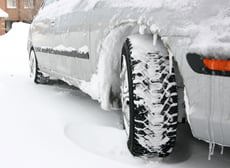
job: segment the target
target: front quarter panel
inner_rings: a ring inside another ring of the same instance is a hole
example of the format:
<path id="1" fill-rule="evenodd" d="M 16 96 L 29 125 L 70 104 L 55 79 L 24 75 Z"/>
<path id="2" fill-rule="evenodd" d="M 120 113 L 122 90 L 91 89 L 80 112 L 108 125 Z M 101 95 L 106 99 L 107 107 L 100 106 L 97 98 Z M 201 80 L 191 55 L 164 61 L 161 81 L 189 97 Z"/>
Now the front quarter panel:
<path id="1" fill-rule="evenodd" d="M 50 69 L 50 58 L 48 53 L 41 52 L 41 51 L 49 46 L 51 46 L 55 44 L 53 27 L 51 25 L 52 20 L 54 17 L 53 15 L 55 11 L 49 13 L 49 7 L 51 6 L 47 5 L 49 6 L 45 6 L 41 9 L 40 10 L 37 15 L 33 21 L 31 25 L 30 32 L 31 30 L 31 40 L 34 50 L 35 48 L 36 53 L 37 61 L 38 59 L 40 69 Z"/>

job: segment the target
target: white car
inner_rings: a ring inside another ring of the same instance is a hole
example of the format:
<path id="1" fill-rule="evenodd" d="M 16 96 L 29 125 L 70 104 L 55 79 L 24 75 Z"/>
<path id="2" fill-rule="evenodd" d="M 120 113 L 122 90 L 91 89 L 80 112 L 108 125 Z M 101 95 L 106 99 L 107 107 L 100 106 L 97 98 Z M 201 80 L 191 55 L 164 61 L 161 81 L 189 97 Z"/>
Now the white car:
<path id="1" fill-rule="evenodd" d="M 215 145 L 230 146 L 230 97 L 230 0 L 224 0 L 140 0 L 46 0 L 36 17 L 31 25 L 28 42 L 28 49 L 30 57 L 31 77 L 35 83 L 47 83 L 50 77 L 57 78 L 77 87 L 101 103 L 101 107 L 106 110 L 117 109 L 122 109 L 124 120 L 124 125 L 128 136 L 128 147 L 133 156 L 150 156 L 155 155 L 164 157 L 170 154 L 176 141 L 176 130 L 178 121 L 188 120 L 194 137 L 210 143 L 210 154 L 212 154 Z M 186 103 L 186 114 L 184 109 Z"/>

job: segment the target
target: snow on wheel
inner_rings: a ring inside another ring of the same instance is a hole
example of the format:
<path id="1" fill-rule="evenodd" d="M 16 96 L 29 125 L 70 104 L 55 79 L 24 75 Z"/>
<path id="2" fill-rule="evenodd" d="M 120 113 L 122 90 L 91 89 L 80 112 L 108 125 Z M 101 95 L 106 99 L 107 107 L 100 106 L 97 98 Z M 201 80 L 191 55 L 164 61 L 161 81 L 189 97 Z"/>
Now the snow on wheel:
<path id="1" fill-rule="evenodd" d="M 29 66 L 30 64 L 30 78 L 34 81 L 36 81 L 37 71 L 37 66 L 35 54 L 33 50 L 32 50 L 30 54 L 29 64 L 30 62 Z"/>
<path id="2" fill-rule="evenodd" d="M 40 84 L 47 84 L 49 81 L 48 77 L 46 77 L 39 71 L 38 64 L 36 57 L 35 51 L 33 50 L 31 50 L 29 59 L 30 73 L 30 77 L 35 83 Z"/>
<path id="3" fill-rule="evenodd" d="M 122 50 L 121 76 L 121 91 L 122 109 L 124 116 L 124 123 L 128 138 L 128 147 L 131 153 L 135 156 L 148 156 L 157 155 L 160 157 L 166 157 L 172 152 L 176 139 L 176 132 L 178 111 L 177 98 L 177 91 L 174 70 L 170 70 L 169 56 L 167 51 L 164 47 L 162 42 L 158 39 L 157 43 L 153 47 L 153 40 L 152 36 L 146 35 L 133 35 L 128 38 L 125 43 Z"/>

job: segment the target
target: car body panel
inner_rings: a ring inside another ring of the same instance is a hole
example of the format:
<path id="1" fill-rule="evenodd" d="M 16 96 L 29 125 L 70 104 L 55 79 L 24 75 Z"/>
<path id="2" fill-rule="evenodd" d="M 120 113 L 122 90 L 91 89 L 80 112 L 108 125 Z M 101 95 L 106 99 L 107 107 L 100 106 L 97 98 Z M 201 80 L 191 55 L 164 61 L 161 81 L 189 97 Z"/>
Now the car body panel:
<path id="1" fill-rule="evenodd" d="M 87 78 L 87 74 L 90 74 L 90 63 L 88 55 L 90 55 L 88 53 L 79 55 L 77 54 L 76 56 L 76 52 L 81 48 L 85 46 L 89 47 L 89 27 L 87 19 L 89 18 L 88 13 L 84 11 L 76 11 L 73 13 L 71 13 L 60 16 L 57 20 L 57 26 L 55 27 L 56 31 L 57 40 L 57 44 L 56 48 L 58 48 L 61 50 L 65 50 L 65 48 L 72 48 L 72 52 L 71 50 L 70 53 L 73 52 L 73 55 L 70 54 L 69 56 L 57 54 L 58 55 L 52 55 L 56 58 L 53 59 L 53 66 L 51 67 L 57 68 L 54 70 L 66 76 L 70 76 L 77 77 L 81 79 L 85 79 Z M 78 22 L 73 22 L 74 18 L 75 18 L 78 17 Z M 80 73 L 80 71 L 84 71 L 86 73 Z M 70 67 L 71 68 L 66 68 L 66 67 Z"/>
<path id="2" fill-rule="evenodd" d="M 29 37 L 29 44 L 35 48 L 39 65 L 42 71 L 65 81 L 80 88 L 97 100 L 101 102 L 103 108 L 108 110 L 115 106 L 110 94 L 118 98 L 120 93 L 119 86 L 119 59 L 123 42 L 129 35 L 139 33 L 157 34 L 162 40 L 169 51 L 174 57 L 178 64 L 179 70 L 182 76 L 187 95 L 187 116 L 194 136 L 207 142 L 219 144 L 225 146 L 230 146 L 230 134 L 227 129 L 230 125 L 230 99 L 230 77 L 216 76 L 204 74 L 199 74 L 192 70 L 186 58 L 187 53 L 193 52 L 203 56 L 219 58 L 230 58 L 228 54 L 230 41 L 230 23 L 229 0 L 223 0 L 218 1 L 210 0 L 176 0 L 173 2 L 170 0 L 163 0 L 146 4 L 150 0 L 138 1 L 132 0 L 128 1 L 120 0 L 97 0 L 71 1 L 72 5 L 68 5 L 70 10 L 64 10 L 65 6 L 61 6 L 62 2 L 66 2 L 66 0 L 60 0 L 51 7 L 58 12 L 46 12 L 47 8 L 42 9 L 32 24 Z M 46 53 L 42 52 L 37 48 L 43 48 Z M 220 22 L 222 17 L 225 22 Z M 83 47 L 83 52 L 80 52 Z"/>

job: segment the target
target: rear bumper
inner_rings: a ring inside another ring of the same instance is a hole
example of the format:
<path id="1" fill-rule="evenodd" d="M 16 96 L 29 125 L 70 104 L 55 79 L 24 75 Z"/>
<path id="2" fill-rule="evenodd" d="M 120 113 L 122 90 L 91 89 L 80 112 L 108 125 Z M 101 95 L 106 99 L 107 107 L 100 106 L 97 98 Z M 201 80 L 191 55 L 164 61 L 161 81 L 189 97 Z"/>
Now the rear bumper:
<path id="1" fill-rule="evenodd" d="M 189 65 L 189 59 L 185 64 L 184 81 L 188 98 L 187 116 L 192 130 L 193 135 L 197 138 L 205 141 L 214 143 L 219 144 L 225 146 L 230 146 L 230 130 L 229 132 L 230 124 L 230 77 L 227 73 L 221 74 L 222 73 L 217 74 L 217 73 L 210 72 L 201 67 L 201 69 L 199 60 L 198 60 L 195 68 Z M 192 58 L 195 60 L 198 58 Z"/>

